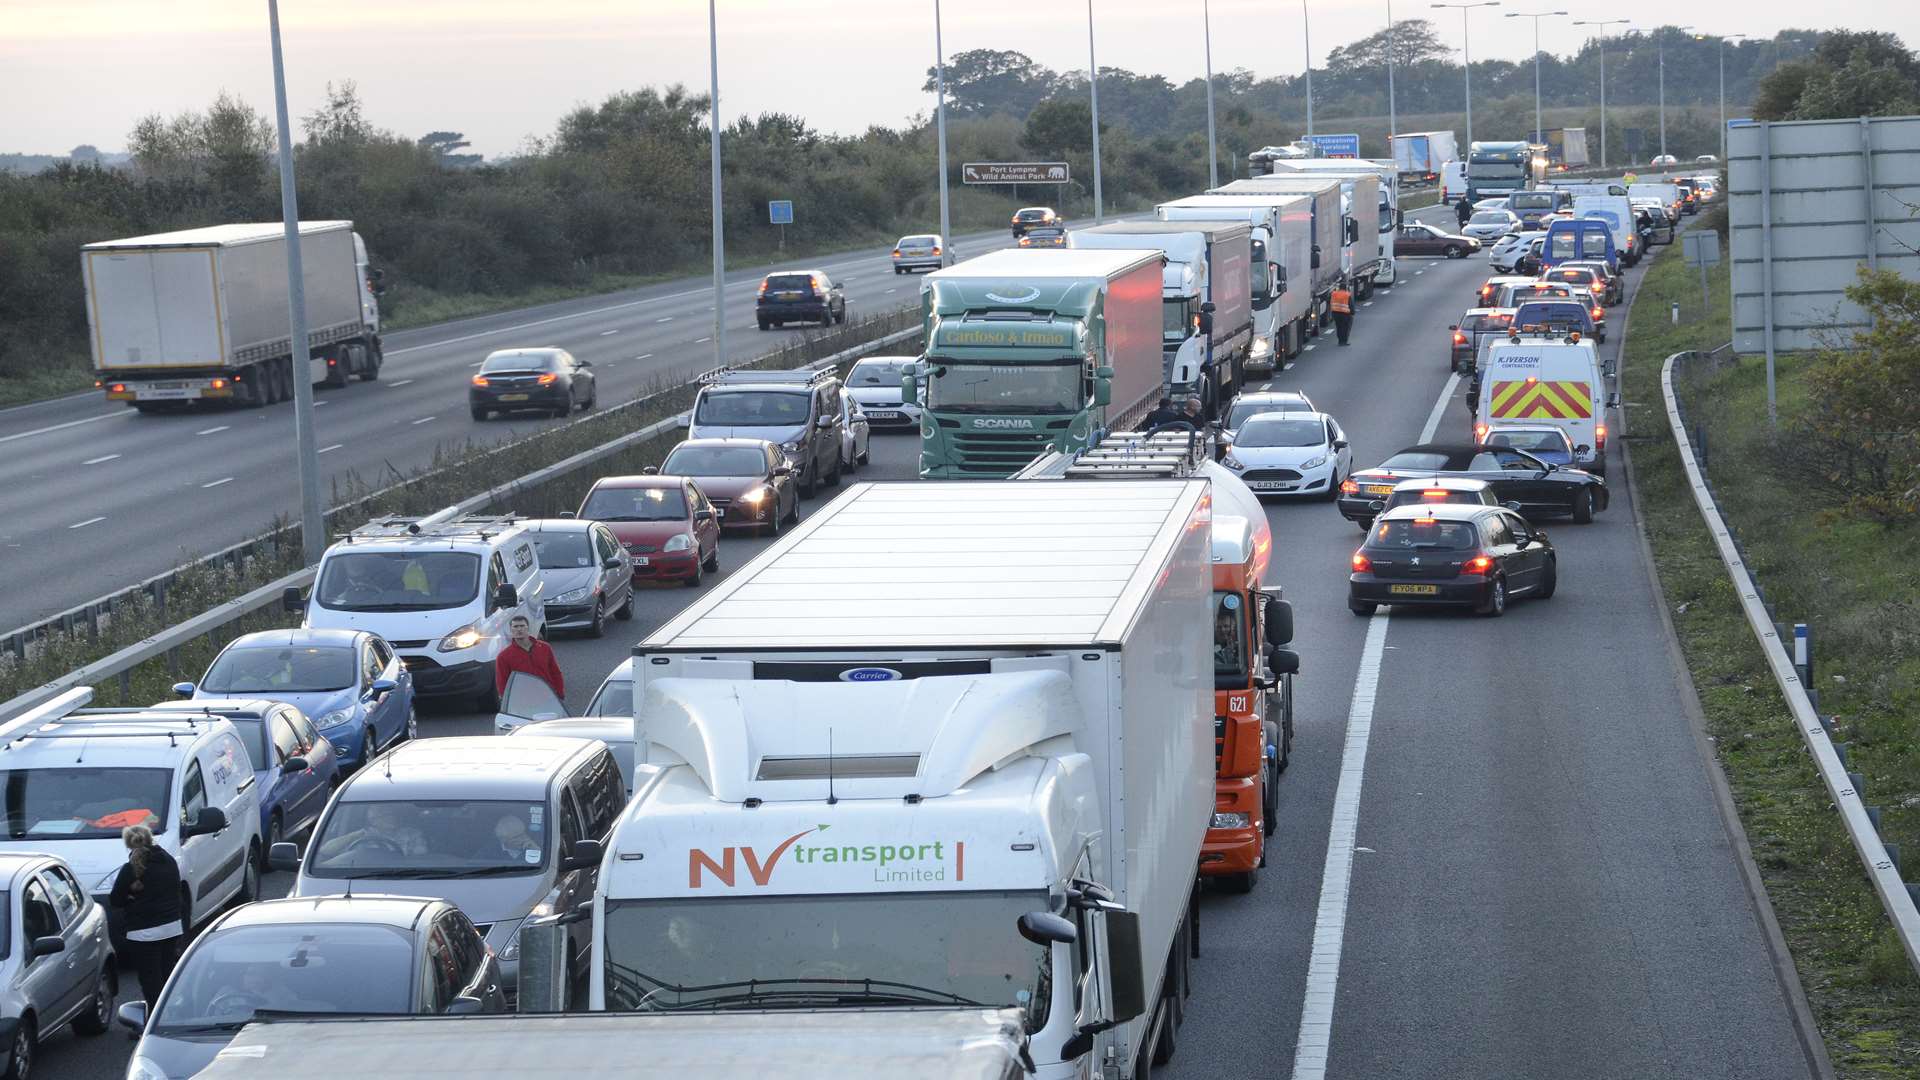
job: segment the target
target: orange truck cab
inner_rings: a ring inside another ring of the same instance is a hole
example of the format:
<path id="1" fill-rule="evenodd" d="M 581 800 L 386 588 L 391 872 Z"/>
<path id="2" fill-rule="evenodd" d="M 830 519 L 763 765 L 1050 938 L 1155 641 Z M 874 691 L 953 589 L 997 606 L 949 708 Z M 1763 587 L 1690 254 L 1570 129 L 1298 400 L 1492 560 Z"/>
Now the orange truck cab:
<path id="1" fill-rule="evenodd" d="M 1277 827 L 1278 780 L 1289 756 L 1293 728 L 1291 683 L 1299 657 L 1286 647 L 1292 638 L 1292 612 L 1277 588 L 1263 587 L 1272 541 L 1263 512 L 1257 521 L 1233 514 L 1231 506 L 1218 506 L 1212 522 L 1213 612 L 1214 617 L 1216 806 L 1203 846 L 1199 868 L 1203 877 L 1215 877 L 1232 892 L 1251 891 L 1265 862 L 1265 843 Z"/>

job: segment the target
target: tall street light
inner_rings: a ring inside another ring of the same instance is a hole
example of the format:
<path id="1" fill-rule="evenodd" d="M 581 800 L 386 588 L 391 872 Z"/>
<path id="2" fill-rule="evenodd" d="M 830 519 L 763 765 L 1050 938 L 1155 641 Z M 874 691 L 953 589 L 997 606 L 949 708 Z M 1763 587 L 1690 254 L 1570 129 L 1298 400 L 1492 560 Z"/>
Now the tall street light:
<path id="1" fill-rule="evenodd" d="M 1605 81 L 1606 63 L 1605 53 L 1606 27 L 1614 25 L 1626 25 L 1631 21 L 1627 19 L 1615 19 L 1598 21 L 1576 21 L 1571 25 L 1595 27 L 1599 46 L 1600 78 L 1599 82 L 1600 94 L 1601 169 L 1607 168 L 1607 127 L 1606 114 Z"/>
<path id="2" fill-rule="evenodd" d="M 1205 68 L 1207 85 L 1206 92 L 1208 137 L 1209 173 L 1209 189 L 1218 187 L 1216 142 L 1215 136 L 1214 90 L 1211 63 L 1210 15 L 1210 0 L 1203 0 L 1203 25 L 1205 41 Z"/>
<path id="3" fill-rule="evenodd" d="M 719 367 L 725 364 L 724 249 L 721 158 L 721 131 L 717 68 L 717 0 L 709 0 L 710 31 L 711 179 L 711 198 L 714 319 L 714 367 Z"/>
<path id="4" fill-rule="evenodd" d="M 319 563 L 327 542 L 319 485 L 312 383 L 307 375 L 310 352 L 294 168 L 277 0 L 268 0 L 272 64 L 275 90 L 279 171 L 287 264 L 290 330 L 290 362 L 293 373 L 296 443 L 302 511 L 303 553 L 307 566 Z"/>
<path id="5" fill-rule="evenodd" d="M 1306 126 L 1306 137 L 1310 139 L 1314 132 L 1313 105 L 1313 96 L 1311 76 L 1312 68 L 1312 52 L 1310 42 L 1310 19 L 1306 0 L 1301 0 L 1303 20 L 1303 42 L 1305 53 Z"/>
<path id="6" fill-rule="evenodd" d="M 1457 9 L 1462 12 L 1463 26 L 1463 69 L 1465 76 L 1465 122 L 1467 139 L 1470 150 L 1473 140 L 1471 102 L 1471 63 L 1469 33 L 1469 19 L 1470 11 L 1475 8 L 1500 6 L 1500 0 L 1482 0 L 1476 3 L 1434 3 L 1430 5 L 1436 9 Z"/>
<path id="7" fill-rule="evenodd" d="M 1090 67 L 1089 77 L 1091 101 L 1094 215 L 1096 225 L 1103 221 L 1103 204 L 1101 174 L 1101 161 L 1097 85 L 1098 70 L 1094 46 L 1093 0 L 1088 0 L 1089 58 Z"/>
<path id="8" fill-rule="evenodd" d="M 936 28 L 936 87 L 937 99 L 936 108 L 937 126 L 941 241 L 951 252 L 954 239 L 950 231 L 944 77 L 944 58 L 941 31 L 940 0 L 934 0 Z"/>
<path id="9" fill-rule="evenodd" d="M 1545 142 L 1544 130 L 1542 121 L 1541 66 L 1541 52 L 1539 42 L 1539 25 L 1542 18 L 1568 15 L 1567 10 L 1530 13 L 1512 12 L 1506 13 L 1505 18 L 1526 18 L 1532 20 L 1534 35 L 1534 56 L 1536 95 L 1534 142 Z"/>
<path id="10" fill-rule="evenodd" d="M 1727 128 L 1724 60 L 1725 46 L 1728 41 L 1745 38 L 1750 35 L 1742 33 L 1718 35 L 1719 115 L 1720 139 L 1720 161 L 1724 168 L 1727 155 Z"/>
<path id="11" fill-rule="evenodd" d="M 1391 4 L 1391 0 L 1387 0 L 1386 9 L 1389 38 L 1387 54 L 1387 73 L 1389 104 L 1388 160 L 1392 160 L 1394 155 L 1391 139 L 1397 131 L 1397 114 L 1395 96 L 1394 61 L 1397 42 Z"/>
<path id="12" fill-rule="evenodd" d="M 1663 27 L 1656 31 L 1659 89 L 1659 112 L 1660 156 L 1664 158 L 1667 154 L 1665 102 L 1664 91 L 1664 42 L 1666 35 L 1663 31 L 1670 29 L 1689 32 L 1695 28 L 1690 26 Z"/>

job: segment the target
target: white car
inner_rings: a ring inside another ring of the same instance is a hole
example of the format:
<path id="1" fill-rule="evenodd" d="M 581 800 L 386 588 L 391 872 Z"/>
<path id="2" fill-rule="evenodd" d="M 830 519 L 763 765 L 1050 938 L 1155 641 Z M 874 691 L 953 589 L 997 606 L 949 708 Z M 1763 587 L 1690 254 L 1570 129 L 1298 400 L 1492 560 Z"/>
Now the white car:
<path id="1" fill-rule="evenodd" d="M 1495 269 L 1503 273 L 1512 271 L 1520 257 L 1525 254 L 1533 241 L 1544 239 L 1545 231 L 1511 233 L 1501 237 L 1491 245 L 1489 259 Z"/>
<path id="2" fill-rule="evenodd" d="M 1220 462 L 1258 495 L 1305 495 L 1323 498 L 1337 497 L 1341 479 L 1351 472 L 1350 442 L 1333 418 L 1319 411 L 1255 415 L 1242 424 Z"/>
<path id="3" fill-rule="evenodd" d="M 1483 242 L 1489 242 L 1512 233 L 1521 228 L 1522 223 L 1518 216 L 1505 209 L 1482 209 L 1475 212 L 1466 224 L 1459 229 L 1460 233 Z"/>
<path id="4" fill-rule="evenodd" d="M 1264 413 L 1291 413 L 1314 412 L 1315 407 L 1306 394 L 1296 391 L 1260 391 L 1239 394 L 1234 399 L 1221 425 L 1224 435 L 1230 440 L 1235 432 L 1251 417 Z"/>
<path id="5" fill-rule="evenodd" d="M 936 234 L 915 234 L 901 237 L 892 251 L 892 265 L 896 275 L 922 269 L 935 270 L 954 265 L 955 256 L 951 248 L 942 237 Z"/>
<path id="6" fill-rule="evenodd" d="M 912 356 L 870 356 L 858 360 L 849 371 L 844 383 L 847 393 L 857 401 L 871 428 L 885 430 L 895 429 L 917 433 L 921 418 L 920 405 L 905 403 L 902 398 L 902 369 L 917 360 Z"/>
<path id="7" fill-rule="evenodd" d="M 1677 159 L 1674 155 L 1668 154 L 1661 154 L 1654 157 L 1649 164 L 1653 167 L 1670 167 L 1678 164 Z"/>
<path id="8" fill-rule="evenodd" d="M 851 472 L 870 463 L 870 423 L 857 399 L 844 392 L 841 396 L 842 408 L 842 458 Z"/>

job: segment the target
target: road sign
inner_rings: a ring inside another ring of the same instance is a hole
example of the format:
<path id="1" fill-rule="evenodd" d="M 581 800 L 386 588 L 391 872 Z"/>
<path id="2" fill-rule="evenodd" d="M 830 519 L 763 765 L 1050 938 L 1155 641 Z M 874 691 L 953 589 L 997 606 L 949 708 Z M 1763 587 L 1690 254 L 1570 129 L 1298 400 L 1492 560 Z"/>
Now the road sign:
<path id="1" fill-rule="evenodd" d="M 792 200 L 770 200 L 768 204 L 770 223 L 782 225 L 792 224 L 794 220 L 793 204 Z"/>
<path id="2" fill-rule="evenodd" d="M 1347 134 L 1327 134 L 1306 136 L 1303 141 L 1316 146 L 1327 158 L 1359 158 L 1359 136 L 1355 132 Z"/>
<path id="3" fill-rule="evenodd" d="M 1719 265 L 1722 260 L 1718 234 L 1711 230 L 1690 230 L 1682 235 L 1683 250 L 1687 264 L 1704 269 Z"/>
<path id="4" fill-rule="evenodd" d="M 1068 162 L 1010 162 L 1006 163 L 966 163 L 962 165 L 962 179 L 965 184 L 1064 184 L 1070 181 Z"/>

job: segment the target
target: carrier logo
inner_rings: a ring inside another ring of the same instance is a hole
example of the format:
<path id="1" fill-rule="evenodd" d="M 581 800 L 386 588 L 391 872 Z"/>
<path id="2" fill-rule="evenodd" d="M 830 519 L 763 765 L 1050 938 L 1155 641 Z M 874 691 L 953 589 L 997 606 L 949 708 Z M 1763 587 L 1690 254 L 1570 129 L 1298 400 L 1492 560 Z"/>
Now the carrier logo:
<path id="1" fill-rule="evenodd" d="M 790 853 L 795 863 L 864 865 L 871 868 L 873 883 L 889 883 L 964 881 L 964 841 L 935 841 L 924 843 L 888 844 L 808 845 L 797 843 L 808 835 L 825 832 L 830 826 L 822 824 L 789 837 L 764 857 L 752 846 L 726 846 L 717 859 L 702 848 L 689 848 L 689 889 L 701 889 L 709 876 L 726 887 L 736 887 L 739 866 L 743 863 L 753 886 L 767 887 L 776 866 Z"/>
<path id="2" fill-rule="evenodd" d="M 1040 294 L 1040 289 L 1033 287 L 1028 287 L 1025 291 L 1017 295 L 1005 294 L 994 291 L 988 291 L 985 295 L 987 299 L 1000 303 L 1021 304 L 1029 302 L 1038 298 Z"/>
<path id="3" fill-rule="evenodd" d="M 1033 420 L 1022 418 L 979 418 L 972 421 L 973 427 L 991 429 L 1032 429 L 1036 426 Z"/>
<path id="4" fill-rule="evenodd" d="M 838 676 L 840 681 L 859 683 L 890 681 L 897 681 L 904 677 L 900 671 L 894 669 L 881 667 L 864 667 L 844 670 Z"/>

